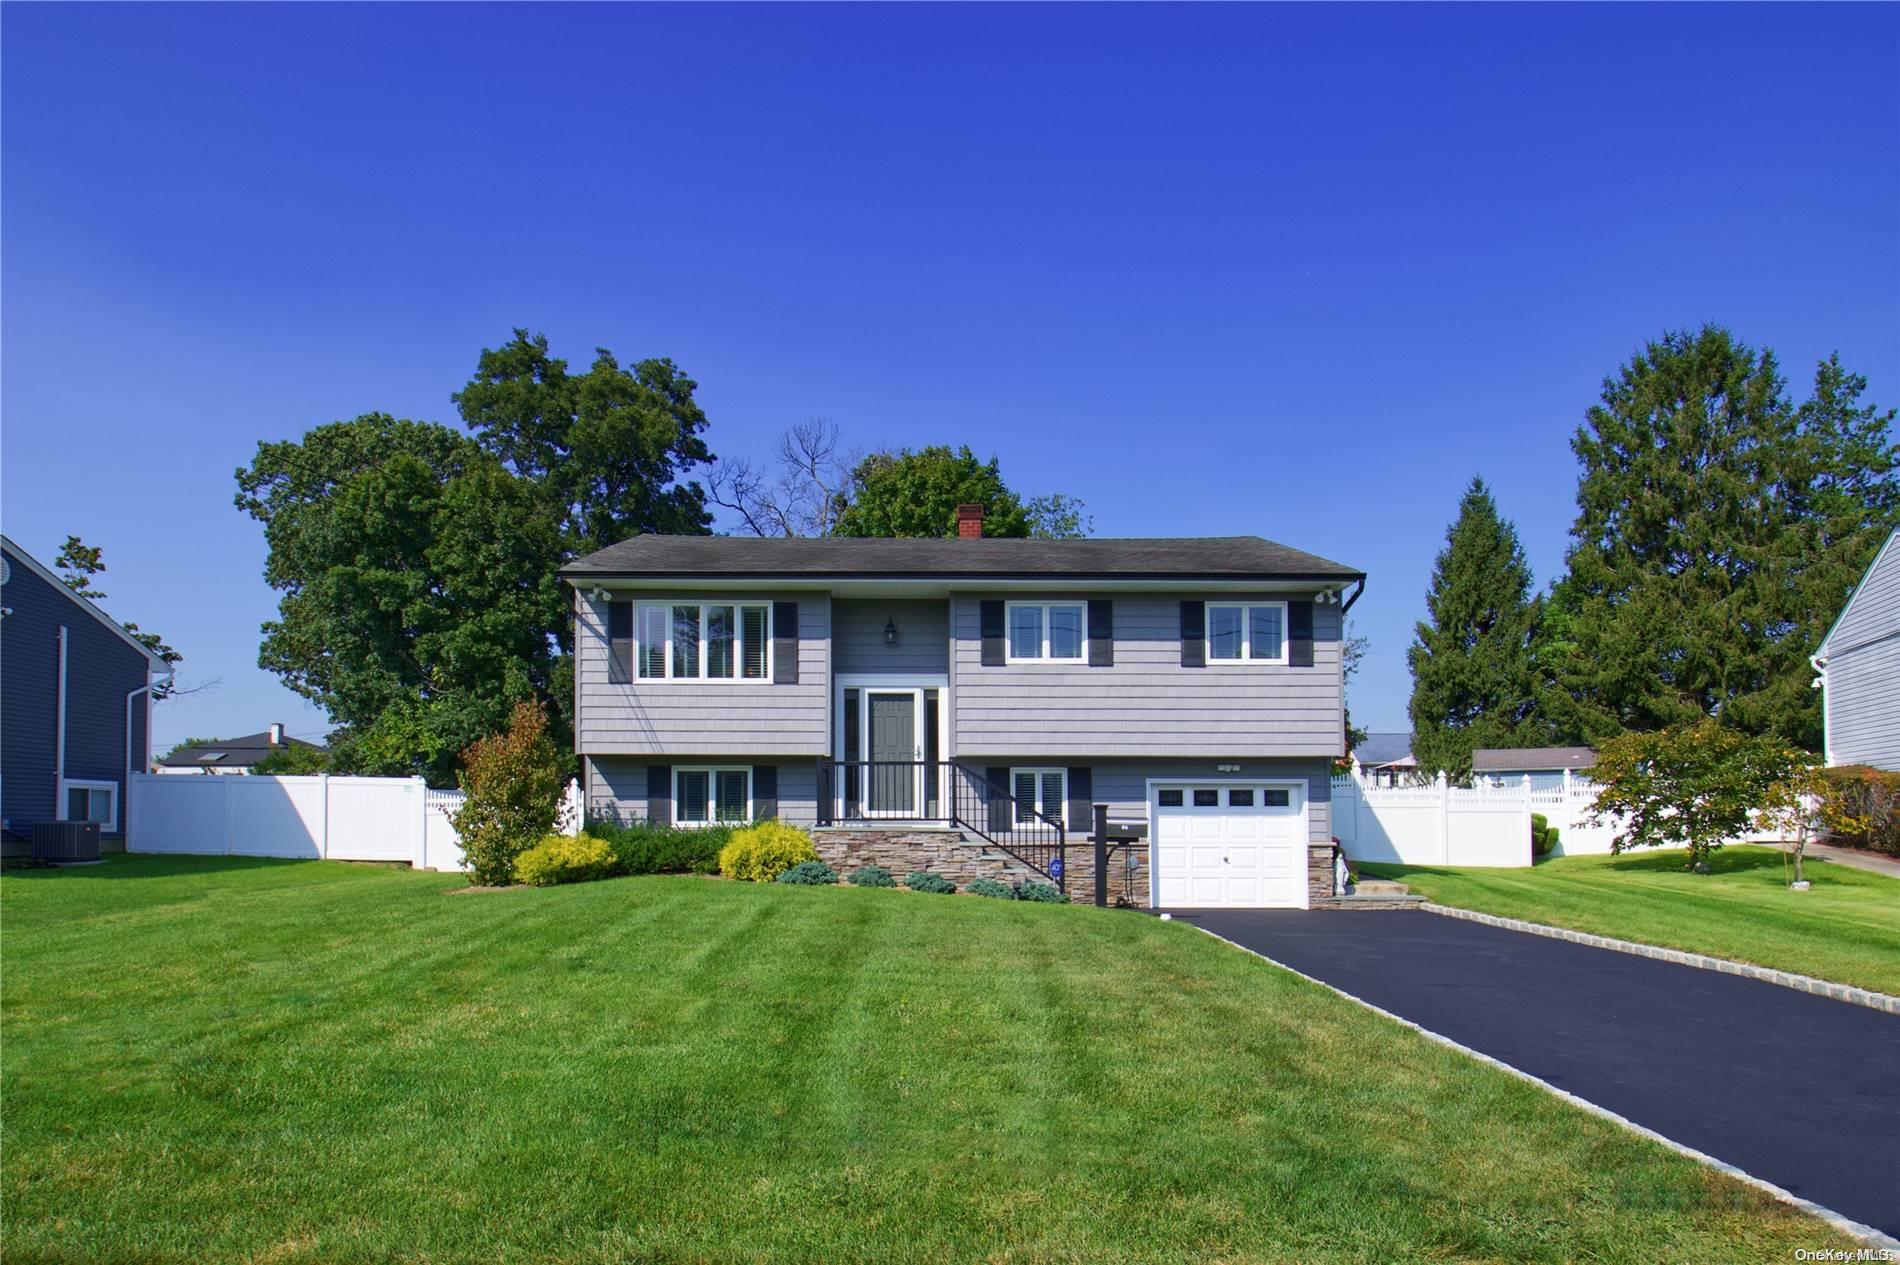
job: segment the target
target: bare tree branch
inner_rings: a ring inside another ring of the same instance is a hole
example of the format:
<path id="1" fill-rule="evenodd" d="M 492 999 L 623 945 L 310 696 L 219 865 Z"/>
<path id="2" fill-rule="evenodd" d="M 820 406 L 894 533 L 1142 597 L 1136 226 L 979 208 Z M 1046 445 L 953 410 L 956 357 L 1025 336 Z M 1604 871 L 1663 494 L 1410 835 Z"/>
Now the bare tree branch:
<path id="1" fill-rule="evenodd" d="M 793 425 L 780 436 L 775 461 L 777 473 L 771 476 L 743 458 L 719 462 L 709 477 L 709 498 L 738 515 L 745 529 L 758 536 L 826 536 L 832 534 L 847 503 L 851 462 L 841 455 L 839 427 L 835 423 L 814 417 Z"/>

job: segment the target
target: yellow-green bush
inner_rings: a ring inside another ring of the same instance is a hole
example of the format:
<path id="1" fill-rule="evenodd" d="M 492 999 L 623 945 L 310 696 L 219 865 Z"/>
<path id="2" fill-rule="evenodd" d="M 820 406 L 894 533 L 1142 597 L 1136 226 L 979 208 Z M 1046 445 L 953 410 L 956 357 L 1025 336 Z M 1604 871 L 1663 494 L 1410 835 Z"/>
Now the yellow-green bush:
<path id="1" fill-rule="evenodd" d="M 605 841 L 583 834 L 579 836 L 550 835 L 514 859 L 514 875 L 517 881 L 533 886 L 544 886 L 587 881 L 606 877 L 613 872 L 615 860 L 614 850 Z"/>
<path id="2" fill-rule="evenodd" d="M 768 821 L 734 832 L 719 856 L 719 870 L 728 877 L 759 882 L 773 882 L 782 873 L 801 862 L 820 860 L 809 834 L 801 829 L 779 821 Z"/>

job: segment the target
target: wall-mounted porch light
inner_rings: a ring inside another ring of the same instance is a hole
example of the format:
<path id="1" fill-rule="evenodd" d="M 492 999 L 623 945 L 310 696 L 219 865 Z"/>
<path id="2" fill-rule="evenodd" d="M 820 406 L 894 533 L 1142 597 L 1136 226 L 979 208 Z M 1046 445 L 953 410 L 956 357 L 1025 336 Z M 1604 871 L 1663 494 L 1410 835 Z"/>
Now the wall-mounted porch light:
<path id="1" fill-rule="evenodd" d="M 898 643 L 898 630 L 893 620 L 888 620 L 884 633 L 885 645 L 894 646 Z"/>

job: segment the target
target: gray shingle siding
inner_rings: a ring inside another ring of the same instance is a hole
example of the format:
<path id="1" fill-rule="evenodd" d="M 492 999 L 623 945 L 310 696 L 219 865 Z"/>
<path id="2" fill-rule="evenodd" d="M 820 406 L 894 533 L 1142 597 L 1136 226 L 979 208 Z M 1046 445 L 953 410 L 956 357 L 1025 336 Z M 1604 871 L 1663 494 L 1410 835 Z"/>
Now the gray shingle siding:
<path id="1" fill-rule="evenodd" d="M 123 833 L 127 819 L 126 774 L 126 695 L 149 681 L 149 660 L 7 551 L 11 572 L 0 599 L 9 610 L 0 631 L 0 808 L 8 833 L 29 837 L 33 823 L 63 816 L 63 806 L 56 803 L 58 629 L 67 628 L 67 710 L 65 770 L 68 780 L 110 781 L 118 787 L 118 833 Z M 144 760 L 147 711 L 142 695 L 133 705 L 132 730 L 134 761 Z"/>
<path id="2" fill-rule="evenodd" d="M 1019 663 L 987 667 L 981 662 L 980 597 L 964 593 L 952 597 L 953 749 L 961 755 L 1335 756 L 1343 749 L 1343 704 L 1340 656 L 1340 607 L 1331 605 L 1314 609 L 1314 662 L 1310 668 L 1246 663 L 1183 667 L 1180 652 L 1180 600 L 1190 594 L 1054 595 L 1065 600 L 1113 596 L 1114 665 L 1094 668 L 1082 663 Z M 1037 601 L 1038 594 L 1023 592 L 1011 598 Z"/>
<path id="3" fill-rule="evenodd" d="M 1863 764 L 1900 771 L 1900 531 L 1886 541 L 1827 636 L 1821 652 L 1826 656 L 1824 705 L 1827 757 L 1834 765 Z"/>
<path id="4" fill-rule="evenodd" d="M 832 601 L 834 640 L 833 663 L 837 673 L 876 673 L 889 672 L 946 673 L 948 669 L 947 602 L 940 600 L 839 599 Z M 885 629 L 890 622 L 898 628 L 898 644 L 892 647 L 885 643 Z"/>
<path id="5" fill-rule="evenodd" d="M 1900 770 L 1900 628 L 1892 636 L 1828 663 L 1827 694 L 1828 753 L 1834 765 L 1863 764 L 1890 770 Z"/>
<path id="6" fill-rule="evenodd" d="M 584 754 L 668 755 L 684 752 L 717 756 L 790 755 L 815 756 L 826 752 L 828 739 L 831 626 L 829 596 L 768 591 L 710 595 L 691 591 L 640 593 L 638 601 L 718 601 L 745 602 L 797 601 L 799 608 L 799 681 L 795 684 L 664 680 L 617 683 L 609 682 L 605 603 L 594 603 L 583 590 L 576 590 L 576 750 Z"/>
<path id="7" fill-rule="evenodd" d="M 1147 759 L 1106 760 L 1079 757 L 1067 763 L 1092 766 L 1094 801 L 1109 804 L 1111 817 L 1147 820 L 1147 782 L 1151 779 L 1245 780 L 1284 778 L 1302 779 L 1306 782 L 1309 811 L 1309 843 L 1326 843 L 1331 839 L 1330 815 L 1331 759 L 1253 759 L 1211 760 Z M 1215 764 L 1239 764 L 1240 772 L 1219 772 Z M 1086 824 L 1077 833 L 1087 834 Z M 1066 763 L 1057 758 L 1050 763 Z"/>
<path id="8" fill-rule="evenodd" d="M 758 754 L 749 756 L 681 754 L 664 761 L 670 766 L 720 765 L 772 765 L 777 769 L 778 819 L 809 827 L 816 822 L 816 760 Z M 655 762 L 632 757 L 595 755 L 584 760 L 589 814 L 615 810 L 634 819 L 645 819 L 648 796 L 648 766 Z"/>

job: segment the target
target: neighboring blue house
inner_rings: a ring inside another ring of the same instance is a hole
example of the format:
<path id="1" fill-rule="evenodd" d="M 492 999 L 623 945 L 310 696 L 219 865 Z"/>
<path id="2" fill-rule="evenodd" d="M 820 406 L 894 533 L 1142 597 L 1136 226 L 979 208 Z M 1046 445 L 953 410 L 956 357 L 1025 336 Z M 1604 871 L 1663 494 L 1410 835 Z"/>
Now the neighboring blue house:
<path id="1" fill-rule="evenodd" d="M 899 874 L 930 868 L 953 878 L 1056 879 L 1085 899 L 1093 879 L 1092 806 L 1106 805 L 1112 834 L 1141 841 L 1112 859 L 1112 881 L 1133 904 L 1168 906 L 1307 906 L 1335 895 L 1330 800 L 1333 761 L 1343 754 L 1342 616 L 1365 583 L 1359 570 L 1261 539 L 982 539 L 981 507 L 960 507 L 958 539 L 769 539 L 639 536 L 578 560 L 563 571 L 576 610 L 576 745 L 591 813 L 688 825 L 779 818 L 815 828 L 819 852 L 836 867 L 875 861 Z"/>
<path id="2" fill-rule="evenodd" d="M 169 675 L 171 668 L 89 600 L 69 590 L 52 571 L 0 535 L 0 825 L 6 855 L 26 854 L 35 822 L 64 819 L 99 821 L 109 850 L 124 850 L 128 773 L 144 770 L 149 760 L 149 695 L 155 674 Z"/>
<path id="3" fill-rule="evenodd" d="M 1811 660 L 1819 675 L 1815 683 L 1823 692 L 1826 762 L 1831 766 L 1864 765 L 1900 771 L 1900 542 L 1900 530 L 1890 534 Z"/>

